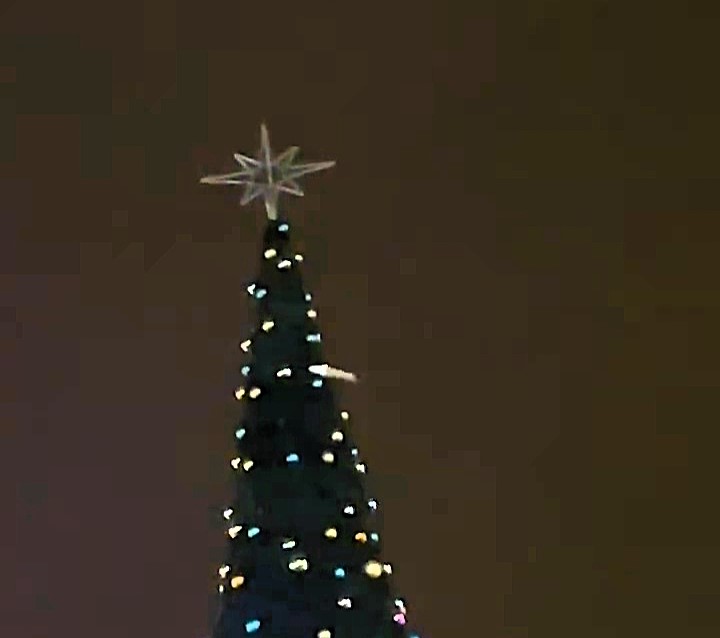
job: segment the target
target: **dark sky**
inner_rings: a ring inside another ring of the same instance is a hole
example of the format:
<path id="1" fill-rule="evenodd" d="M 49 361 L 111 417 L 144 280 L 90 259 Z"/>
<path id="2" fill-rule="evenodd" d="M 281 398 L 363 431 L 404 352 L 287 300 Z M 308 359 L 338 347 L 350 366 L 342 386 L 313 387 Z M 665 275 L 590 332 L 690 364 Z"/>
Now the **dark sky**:
<path id="1" fill-rule="evenodd" d="M 255 272 L 264 213 L 257 207 L 239 208 L 233 189 L 198 185 L 200 175 L 232 169 L 232 152 L 257 148 L 259 123 L 266 119 L 276 149 L 299 144 L 306 159 L 337 159 L 337 168 L 305 179 L 306 199 L 287 202 L 332 363 L 362 375 L 362 385 L 342 388 L 385 518 L 386 555 L 422 637 L 556 638 L 707 637 L 720 635 L 720 526 L 717 519 L 718 329 L 718 110 L 714 20 L 683 6 L 577 0 L 492 2 L 237 2 L 38 0 L 0 6 L 0 212 L 3 522 L 0 528 L 0 635 L 9 638 L 202 638 L 211 622 L 214 576 L 225 547 L 219 512 L 229 496 L 233 385 L 240 357 L 235 345 L 251 330 L 250 304 L 242 289 Z"/>

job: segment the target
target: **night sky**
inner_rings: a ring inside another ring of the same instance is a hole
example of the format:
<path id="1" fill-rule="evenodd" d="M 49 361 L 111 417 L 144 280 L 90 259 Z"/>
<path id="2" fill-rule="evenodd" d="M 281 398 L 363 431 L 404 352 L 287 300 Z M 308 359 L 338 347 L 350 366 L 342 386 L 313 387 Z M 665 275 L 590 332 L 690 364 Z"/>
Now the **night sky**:
<path id="1" fill-rule="evenodd" d="M 329 362 L 362 376 L 361 385 L 340 387 L 385 518 L 385 557 L 394 563 L 396 583 L 423 638 L 706 638 L 720 636 L 720 526 L 717 519 L 719 243 L 717 98 L 713 19 L 678 5 L 674 13 L 654 4 L 568 0 L 495 3 L 152 1 L 38 1 L 0 5 L 0 342 L 2 347 L 0 585 L 0 636 L 10 638 L 204 638 L 213 620 L 216 570 L 226 548 L 220 512 L 232 492 L 230 459 L 241 342 L 255 321 L 243 286 L 255 275 L 264 220 L 261 206 L 238 207 L 239 190 L 197 183 L 202 175 L 233 170 L 232 153 L 257 149 L 260 121 L 267 121 L 275 150 L 298 144 L 305 160 L 337 159 L 337 168 L 305 178 L 306 198 L 284 202 L 317 305 Z"/>

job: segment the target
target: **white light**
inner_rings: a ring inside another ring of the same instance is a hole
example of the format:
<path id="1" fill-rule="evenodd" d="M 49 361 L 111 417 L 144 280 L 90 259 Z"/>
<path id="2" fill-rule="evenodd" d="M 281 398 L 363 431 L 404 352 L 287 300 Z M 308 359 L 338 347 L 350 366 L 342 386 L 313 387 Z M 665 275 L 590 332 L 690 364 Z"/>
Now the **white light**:
<path id="1" fill-rule="evenodd" d="M 317 316 L 317 312 L 313 309 L 309 309 L 307 312 L 307 316 L 310 318 L 316 318 Z"/>
<path id="2" fill-rule="evenodd" d="M 245 389 L 241 387 L 237 388 L 235 392 L 235 396 L 237 400 L 241 400 L 244 397 L 245 393 Z"/>
<path id="3" fill-rule="evenodd" d="M 285 549 L 290 549 L 296 546 L 296 541 L 291 539 L 284 541 L 281 548 Z"/>
<path id="4" fill-rule="evenodd" d="M 306 338 L 306 341 L 311 342 L 320 342 L 321 340 L 321 335 L 317 333 L 313 333 L 315 334 L 308 334 Z"/>
<path id="5" fill-rule="evenodd" d="M 247 534 L 248 538 L 251 538 L 259 534 L 260 530 L 258 527 L 253 527 L 248 530 Z"/>
<path id="6" fill-rule="evenodd" d="M 279 225 L 278 230 L 281 232 L 286 232 L 289 230 L 289 226 L 287 223 L 283 223 Z"/>
<path id="7" fill-rule="evenodd" d="M 323 380 L 321 379 L 316 379 L 312 381 L 312 386 L 317 388 L 322 387 L 323 383 Z"/>
<path id="8" fill-rule="evenodd" d="M 340 415 L 343 420 L 347 421 L 349 418 L 349 413 L 346 411 L 342 411 Z"/>
<path id="9" fill-rule="evenodd" d="M 345 608 L 351 608 L 352 606 L 352 602 L 350 598 L 343 598 L 339 600 L 338 601 L 338 605 Z"/>
<path id="10" fill-rule="evenodd" d="M 224 587 L 222 584 L 218 586 L 218 590 L 221 594 L 222 593 L 224 592 Z"/>
<path id="11" fill-rule="evenodd" d="M 233 509 L 231 508 L 226 508 L 223 513 L 223 517 L 227 520 L 231 520 L 229 519 L 231 518 L 233 513 Z"/>
<path id="12" fill-rule="evenodd" d="M 309 302 L 312 300 L 312 295 L 310 293 L 306 293 L 305 295 L 305 299 L 308 303 Z"/>
<path id="13" fill-rule="evenodd" d="M 359 453 L 358 448 L 352 448 L 351 450 L 351 454 L 356 457 L 358 454 Z"/>
<path id="14" fill-rule="evenodd" d="M 268 248 L 264 253 L 264 258 L 269 259 L 276 256 L 277 255 L 277 251 L 273 248 Z"/>
<path id="15" fill-rule="evenodd" d="M 286 462 L 291 463 L 298 462 L 299 458 L 298 454 L 294 453 L 290 453 L 286 458 Z"/>
<path id="16" fill-rule="evenodd" d="M 285 367 L 277 372 L 276 375 L 279 378 L 286 377 L 290 377 L 292 373 L 291 369 L 289 367 Z"/>
<path id="17" fill-rule="evenodd" d="M 322 455 L 322 460 L 326 463 L 332 463 L 335 459 L 335 457 L 333 453 L 329 451 L 325 451 Z"/>
<path id="18" fill-rule="evenodd" d="M 377 508 L 377 502 L 375 499 L 371 499 L 368 501 L 368 505 L 371 509 L 376 510 Z"/>
<path id="19" fill-rule="evenodd" d="M 241 429 L 236 430 L 235 435 L 236 439 L 240 440 L 245 436 L 246 432 L 247 431 L 243 428 L 239 428 Z"/>
<path id="20" fill-rule="evenodd" d="M 354 506 L 350 505 L 348 505 L 344 508 L 343 512 L 349 515 L 353 515 L 355 513 L 355 509 Z"/>
<path id="21" fill-rule="evenodd" d="M 323 629 L 323 630 L 318 631 L 317 638 L 332 638 L 332 633 L 327 629 Z"/>
<path id="22" fill-rule="evenodd" d="M 254 464 L 255 463 L 251 460 L 248 460 L 243 463 L 243 467 L 245 471 L 249 471 L 252 467 Z"/>
<path id="23" fill-rule="evenodd" d="M 262 329 L 267 332 L 271 330 L 274 326 L 275 325 L 274 321 L 270 320 L 265 320 L 262 325 Z"/>
<path id="24" fill-rule="evenodd" d="M 383 564 L 383 571 L 388 574 L 392 574 L 392 568 L 391 564 L 387 563 Z"/>
<path id="25" fill-rule="evenodd" d="M 304 260 L 304 258 L 302 254 L 296 254 L 294 257 L 296 261 L 301 262 L 305 261 Z"/>
<path id="26" fill-rule="evenodd" d="M 406 614 L 407 612 L 404 601 L 402 599 L 398 598 L 394 601 L 396 606 L 400 609 L 401 613 Z"/>
<path id="27" fill-rule="evenodd" d="M 285 259 L 281 261 L 277 264 L 278 269 L 286 269 L 290 267 L 291 267 L 292 263 L 289 259 Z"/>
<path id="28" fill-rule="evenodd" d="M 247 376 L 249 374 L 250 370 L 250 366 L 246 365 L 241 368 L 241 373 L 245 376 Z"/>
<path id="29" fill-rule="evenodd" d="M 375 542 L 378 542 L 379 540 L 379 536 L 377 532 L 372 532 L 370 535 L 371 539 Z"/>
<path id="30" fill-rule="evenodd" d="M 338 430 L 332 433 L 331 438 L 333 441 L 337 442 L 341 442 L 344 440 L 344 436 L 342 432 Z"/>
<path id="31" fill-rule="evenodd" d="M 249 394 L 250 398 L 254 399 L 258 397 L 261 393 L 261 392 L 260 388 L 255 387 L 250 390 Z"/>
<path id="32" fill-rule="evenodd" d="M 231 460 L 231 465 L 233 468 L 233 469 L 237 470 L 241 462 L 241 458 L 239 457 L 237 457 Z"/>
<path id="33" fill-rule="evenodd" d="M 229 527 L 228 534 L 232 539 L 236 538 L 239 533 L 242 529 L 242 526 L 237 525 L 239 526 L 234 526 L 230 528 Z"/>
<path id="34" fill-rule="evenodd" d="M 337 529 L 333 527 L 332 527 L 325 530 L 325 536 L 328 538 L 337 538 L 338 534 Z"/>
<path id="35" fill-rule="evenodd" d="M 291 570 L 296 572 L 301 571 L 306 571 L 308 568 L 308 562 L 306 558 L 297 558 L 289 563 L 289 567 Z"/>
<path id="36" fill-rule="evenodd" d="M 248 352 L 251 345 L 251 340 L 247 340 L 243 341 L 240 345 L 240 347 L 243 351 L 247 353 Z"/>
<path id="37" fill-rule="evenodd" d="M 221 578 L 225 578 L 227 574 L 230 570 L 230 567 L 227 565 L 223 565 L 219 570 L 219 574 Z"/>
<path id="38" fill-rule="evenodd" d="M 247 288 L 248 293 L 251 295 L 253 295 L 256 289 L 256 284 L 254 283 L 252 284 L 250 284 Z"/>
<path id="39" fill-rule="evenodd" d="M 362 473 L 366 473 L 366 467 L 364 463 L 357 463 L 355 467 L 357 471 L 361 472 Z"/>

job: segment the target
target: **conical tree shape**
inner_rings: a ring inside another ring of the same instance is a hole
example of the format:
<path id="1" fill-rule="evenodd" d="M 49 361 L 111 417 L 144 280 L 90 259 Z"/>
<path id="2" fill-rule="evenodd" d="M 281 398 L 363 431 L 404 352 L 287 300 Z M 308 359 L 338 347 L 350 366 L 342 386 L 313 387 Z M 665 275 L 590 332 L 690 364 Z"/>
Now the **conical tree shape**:
<path id="1" fill-rule="evenodd" d="M 237 474 L 236 501 L 225 510 L 229 548 L 225 564 L 219 568 L 220 611 L 213 638 L 395 638 L 415 636 L 407 631 L 404 602 L 391 594 L 390 565 L 381 558 L 377 503 L 364 489 L 365 466 L 349 431 L 350 415 L 338 408 L 330 380 L 310 371 L 308 367 L 324 363 L 320 333 L 310 295 L 304 288 L 300 268 L 302 257 L 292 252 L 287 221 L 271 219 L 264 234 L 259 277 L 247 290 L 257 303 L 258 323 L 254 334 L 240 345 L 248 357 L 241 370 L 244 376 L 235 396 L 245 404 L 234 434 L 237 453 L 230 466 Z"/>

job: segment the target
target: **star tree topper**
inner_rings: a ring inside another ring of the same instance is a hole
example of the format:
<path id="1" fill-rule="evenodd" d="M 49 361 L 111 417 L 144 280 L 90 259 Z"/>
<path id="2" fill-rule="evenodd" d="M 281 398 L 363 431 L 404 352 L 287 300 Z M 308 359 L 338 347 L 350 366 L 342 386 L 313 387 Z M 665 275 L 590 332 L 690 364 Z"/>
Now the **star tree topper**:
<path id="1" fill-rule="evenodd" d="M 330 168 L 335 165 L 334 161 L 297 164 L 292 164 L 300 147 L 290 147 L 278 155 L 274 156 L 269 142 L 269 136 L 266 124 L 261 124 L 261 146 L 258 157 L 254 158 L 238 153 L 234 154 L 234 158 L 241 166 L 242 170 L 227 174 L 203 177 L 200 183 L 209 184 L 245 185 L 245 189 L 240 204 L 245 205 L 258 197 L 263 197 L 268 218 L 276 221 L 278 213 L 277 209 L 279 194 L 282 192 L 298 196 L 305 195 L 295 179 L 307 174 Z"/>

